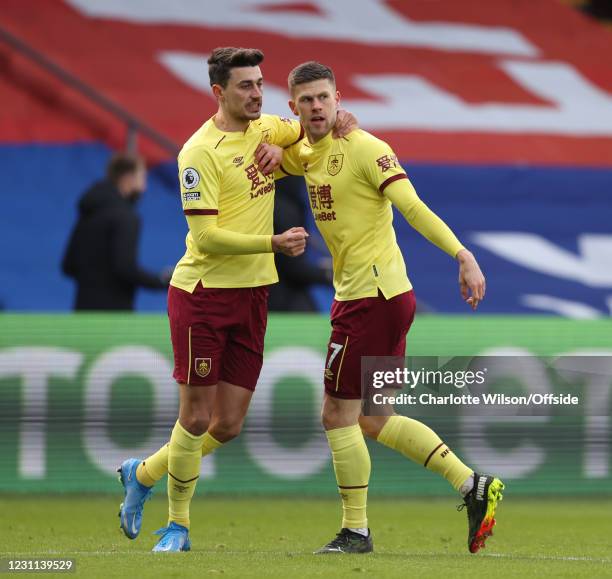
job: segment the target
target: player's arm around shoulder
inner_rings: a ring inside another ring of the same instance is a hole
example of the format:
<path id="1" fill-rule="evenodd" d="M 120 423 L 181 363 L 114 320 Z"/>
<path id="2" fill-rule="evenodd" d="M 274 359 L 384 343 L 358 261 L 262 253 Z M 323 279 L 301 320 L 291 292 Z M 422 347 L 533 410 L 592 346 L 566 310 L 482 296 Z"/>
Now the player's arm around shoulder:
<path id="1" fill-rule="evenodd" d="M 304 171 L 302 163 L 300 159 L 300 150 L 302 146 L 302 142 L 301 141 L 283 150 L 282 158 L 278 168 L 274 173 L 274 178 L 277 180 L 289 176 L 304 176 Z"/>
<path id="2" fill-rule="evenodd" d="M 279 169 L 282 161 L 284 149 L 300 141 L 303 137 L 304 133 L 300 124 L 287 118 L 271 115 L 263 114 L 258 121 L 262 132 L 262 141 L 258 146 L 255 152 L 255 158 L 258 170 L 265 176 L 272 175 Z"/>
<path id="3" fill-rule="evenodd" d="M 304 130 L 299 121 L 275 115 L 262 114 L 260 118 L 263 131 L 269 131 L 270 137 L 269 143 L 283 148 L 289 147 L 299 142 L 304 136 Z"/>
<path id="4" fill-rule="evenodd" d="M 262 115 L 261 121 L 262 130 L 270 135 L 269 142 L 262 142 L 258 147 L 255 153 L 259 171 L 265 175 L 274 174 L 276 180 L 288 175 L 304 175 L 301 166 L 297 153 L 305 134 L 304 130 L 299 122 L 287 118 L 270 115 Z M 339 110 L 333 132 L 334 138 L 342 138 L 358 128 L 357 120 L 349 111 Z M 282 165 L 283 162 L 292 169 L 288 170 L 286 166 Z M 292 148 L 296 154 L 291 153 Z"/>

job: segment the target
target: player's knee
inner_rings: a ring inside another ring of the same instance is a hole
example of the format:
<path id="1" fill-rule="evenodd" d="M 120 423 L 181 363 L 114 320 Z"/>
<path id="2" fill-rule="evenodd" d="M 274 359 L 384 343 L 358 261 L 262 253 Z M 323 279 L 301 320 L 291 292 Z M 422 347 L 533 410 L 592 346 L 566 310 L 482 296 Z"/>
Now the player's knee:
<path id="1" fill-rule="evenodd" d="M 198 436 L 202 435 L 208 430 L 209 424 L 209 417 L 200 415 L 190 415 L 188 416 L 183 416 L 180 421 L 183 428 L 193 435 Z"/>
<path id="2" fill-rule="evenodd" d="M 337 428 L 342 428 L 357 425 L 358 419 L 360 413 L 361 405 L 359 400 L 345 400 L 326 397 L 323 404 L 321 416 L 321 420 L 325 430 L 329 430 Z"/>
<path id="3" fill-rule="evenodd" d="M 373 439 L 377 439 L 379 432 L 379 426 L 376 421 L 372 420 L 371 417 L 361 416 L 359 418 L 359 425 L 361 429 L 363 434 L 368 437 Z"/>
<path id="4" fill-rule="evenodd" d="M 224 443 L 236 438 L 240 434 L 242 427 L 242 420 L 220 420 L 212 424 L 209 431 L 212 436 L 217 440 Z"/>
<path id="5" fill-rule="evenodd" d="M 344 418 L 343 413 L 336 408 L 333 408 L 328 406 L 324 406 L 322 410 L 321 417 L 321 421 L 323 426 L 325 430 L 329 430 L 343 426 L 344 426 Z"/>
<path id="6" fill-rule="evenodd" d="M 331 426 L 330 423 L 332 419 L 331 414 L 331 412 L 324 407 L 326 406 L 324 406 L 321 411 L 321 423 L 323 426 L 325 430 L 329 430 Z"/>

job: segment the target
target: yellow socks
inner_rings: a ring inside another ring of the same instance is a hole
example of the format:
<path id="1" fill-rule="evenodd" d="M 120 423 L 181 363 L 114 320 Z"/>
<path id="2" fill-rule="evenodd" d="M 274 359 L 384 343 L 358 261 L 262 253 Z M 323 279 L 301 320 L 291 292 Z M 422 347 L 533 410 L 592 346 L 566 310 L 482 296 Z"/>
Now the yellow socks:
<path id="1" fill-rule="evenodd" d="M 458 491 L 471 476 L 474 472 L 461 462 L 457 456 L 446 446 L 436 433 L 423 423 L 404 416 L 395 415 L 390 417 L 379 434 L 377 441 L 401 453 L 412 460 L 441 475 Z"/>
<path id="2" fill-rule="evenodd" d="M 326 432 L 333 459 L 333 463 L 339 490 L 343 503 L 343 516 L 342 527 L 354 529 L 367 528 L 367 519 L 366 510 L 368 485 L 371 467 L 369 453 L 359 425 L 334 429 Z"/>
<path id="3" fill-rule="evenodd" d="M 139 482 L 145 486 L 152 487 L 168 472 L 168 453 L 169 443 L 162 447 L 155 453 L 144 460 L 137 468 L 136 475 Z M 223 444 L 217 440 L 207 432 L 204 435 L 202 442 L 201 456 L 203 457 L 211 453 Z"/>
<path id="4" fill-rule="evenodd" d="M 201 456 L 203 457 L 210 454 L 223 445 L 224 444 L 216 440 L 213 436 L 206 432 L 203 437 L 202 443 Z"/>
<path id="5" fill-rule="evenodd" d="M 197 436 L 186 431 L 177 420 L 169 442 L 168 465 L 168 488 L 169 510 L 169 523 L 174 522 L 185 527 L 189 528 L 189 508 L 199 476 L 203 442 L 205 434 Z"/>
<path id="6" fill-rule="evenodd" d="M 168 451 L 169 443 L 167 443 L 156 452 L 141 462 L 137 468 L 136 475 L 137 479 L 142 485 L 151 487 L 168 472 Z"/>

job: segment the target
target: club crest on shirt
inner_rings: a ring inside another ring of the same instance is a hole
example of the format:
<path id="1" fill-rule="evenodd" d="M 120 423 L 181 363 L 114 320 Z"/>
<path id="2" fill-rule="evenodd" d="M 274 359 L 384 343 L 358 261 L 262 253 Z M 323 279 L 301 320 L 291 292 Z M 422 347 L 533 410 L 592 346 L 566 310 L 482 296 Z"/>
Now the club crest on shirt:
<path id="1" fill-rule="evenodd" d="M 204 378 L 210 374 L 212 364 L 211 358 L 195 358 L 195 370 L 197 375 Z"/>
<path id="2" fill-rule="evenodd" d="M 332 176 L 336 175 L 341 171 L 343 164 L 343 154 L 339 154 L 335 155 L 330 155 L 328 158 L 327 168 L 327 172 Z"/>

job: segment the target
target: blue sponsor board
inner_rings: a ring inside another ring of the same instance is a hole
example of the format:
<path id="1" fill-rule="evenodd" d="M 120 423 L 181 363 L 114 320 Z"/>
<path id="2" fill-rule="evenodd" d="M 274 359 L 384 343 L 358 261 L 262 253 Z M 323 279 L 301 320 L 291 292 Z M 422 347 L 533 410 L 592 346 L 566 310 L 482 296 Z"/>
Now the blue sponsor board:
<path id="1" fill-rule="evenodd" d="M 517 166 L 438 165 L 404 163 L 408 173 L 421 198 L 452 227 L 458 236 L 476 255 L 487 277 L 487 296 L 480 309 L 484 313 L 550 313 L 580 318 L 611 315 L 612 297 L 612 169 Z M 0 244 L 3 249 L 0 255 L 0 303 L 6 310 L 61 311 L 70 309 L 73 293 L 72 283 L 60 274 L 61 256 L 76 216 L 77 199 L 92 182 L 102 177 L 110 152 L 104 145 L 75 144 L 71 145 L 0 146 Z M 186 224 L 180 208 L 175 162 L 171 161 L 150 170 L 148 188 L 139 209 L 142 216 L 141 263 L 152 270 L 174 265 L 183 253 Z M 398 212 L 394 223 L 418 300 L 425 310 L 454 313 L 466 312 L 457 288 L 457 268 L 453 261 L 410 228 Z M 165 294 L 141 291 L 136 304 L 141 311 L 165 310 Z M 322 309 L 326 309 L 334 292 L 323 287 L 315 292 Z"/>

